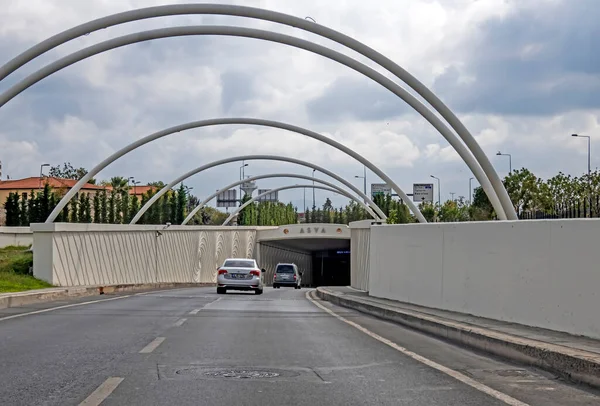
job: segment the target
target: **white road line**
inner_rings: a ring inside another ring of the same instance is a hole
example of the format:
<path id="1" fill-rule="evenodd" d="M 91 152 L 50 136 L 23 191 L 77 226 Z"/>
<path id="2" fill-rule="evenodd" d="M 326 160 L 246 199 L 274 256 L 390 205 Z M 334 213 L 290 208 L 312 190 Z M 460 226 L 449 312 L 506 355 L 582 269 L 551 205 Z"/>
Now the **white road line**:
<path id="1" fill-rule="evenodd" d="M 174 325 L 178 327 L 184 324 L 187 319 L 188 318 L 182 318 L 178 320 Z"/>
<path id="2" fill-rule="evenodd" d="M 80 406 L 97 406 L 101 404 L 117 387 L 124 379 L 119 377 L 110 377 L 105 381 L 92 393 L 83 401 L 80 404 Z"/>
<path id="3" fill-rule="evenodd" d="M 32 315 L 63 309 L 73 307 L 81 306 L 96 303 L 109 301 L 122 299 L 134 296 L 132 295 L 124 295 L 126 296 L 121 296 L 110 298 L 72 304 L 66 305 L 45 309 L 24 313 L 8 316 L 0 318 L 0 322 L 1 321 Z"/>
<path id="4" fill-rule="evenodd" d="M 165 339 L 165 337 L 158 337 L 141 350 L 140 349 L 139 353 L 150 353 L 154 351 Z"/>
<path id="5" fill-rule="evenodd" d="M 221 300 L 223 298 L 221 297 L 220 297 L 215 300 L 207 304 L 201 308 L 198 308 L 193 310 L 189 312 L 189 315 L 195 315 L 201 311 L 203 309 Z"/>
<path id="6" fill-rule="evenodd" d="M 358 324 L 343 317 L 314 300 L 311 296 L 310 291 L 306 293 L 306 298 L 315 305 L 338 319 L 377 340 L 385 344 L 409 357 L 450 376 L 461 382 L 470 386 L 511 406 L 529 406 L 528 404 L 520 401 L 508 395 L 491 388 L 459 372 L 435 362 L 418 354 L 406 349 Z"/>

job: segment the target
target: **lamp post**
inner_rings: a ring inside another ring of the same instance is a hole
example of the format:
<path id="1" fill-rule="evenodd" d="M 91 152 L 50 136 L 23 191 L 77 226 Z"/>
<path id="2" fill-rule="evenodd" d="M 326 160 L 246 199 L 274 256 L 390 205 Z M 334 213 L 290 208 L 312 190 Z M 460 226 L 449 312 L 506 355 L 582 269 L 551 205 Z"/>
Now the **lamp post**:
<path id="1" fill-rule="evenodd" d="M 588 152 L 587 150 L 588 158 L 588 163 L 587 161 L 588 168 L 588 172 L 587 170 L 588 175 L 587 179 L 588 183 L 588 194 L 589 204 L 591 207 L 591 157 L 590 159 L 591 153 L 591 140 L 590 136 L 587 136 L 573 133 L 572 136 L 575 137 L 587 138 L 588 144 Z"/>
<path id="2" fill-rule="evenodd" d="M 430 175 L 430 177 L 436 179 L 438 184 L 438 206 L 442 207 L 441 206 L 441 182 L 439 178 L 433 175 Z"/>
<path id="3" fill-rule="evenodd" d="M 249 164 L 243 162 L 242 160 L 242 164 L 239 169 L 239 180 L 241 180 L 245 179 L 245 166 L 246 168 Z M 240 194 L 240 201 L 241 201 L 243 197 L 242 194 L 242 185 L 241 183 L 239 188 Z"/>
<path id="4" fill-rule="evenodd" d="M 313 211 L 316 206 L 315 193 L 315 188 L 313 188 Z M 313 186 L 315 182 L 314 181 L 315 171 L 317 170 L 313 169 L 312 173 L 313 181 Z"/>
<path id="5" fill-rule="evenodd" d="M 135 180 L 131 183 L 133 183 L 134 189 L 134 196 L 137 197 L 137 190 L 136 186 L 142 182 L 140 181 L 135 181 Z"/>
<path id="6" fill-rule="evenodd" d="M 455 192 L 450 192 L 452 202 L 453 200 L 454 202 L 454 198 Z"/>
<path id="7" fill-rule="evenodd" d="M 45 163 L 40 165 L 40 169 L 39 186 L 39 190 L 41 190 L 42 185 L 43 167 L 51 166 L 49 164 Z"/>
<path id="8" fill-rule="evenodd" d="M 512 172 L 512 161 L 511 154 L 504 154 L 499 151 L 498 151 L 496 155 L 499 156 L 508 156 L 509 160 L 509 174 L 513 173 Z"/>
<path id="9" fill-rule="evenodd" d="M 469 205 L 473 204 L 472 203 L 473 198 L 472 189 L 472 180 L 475 178 L 471 177 L 469 179 Z"/>
<path id="10" fill-rule="evenodd" d="M 355 178 L 362 178 L 363 180 L 363 192 L 366 196 L 367 188 L 367 183 L 366 170 L 366 166 L 364 166 L 363 169 L 364 169 L 363 174 L 363 176 L 356 175 Z M 366 201 L 365 202 L 366 204 Z"/>

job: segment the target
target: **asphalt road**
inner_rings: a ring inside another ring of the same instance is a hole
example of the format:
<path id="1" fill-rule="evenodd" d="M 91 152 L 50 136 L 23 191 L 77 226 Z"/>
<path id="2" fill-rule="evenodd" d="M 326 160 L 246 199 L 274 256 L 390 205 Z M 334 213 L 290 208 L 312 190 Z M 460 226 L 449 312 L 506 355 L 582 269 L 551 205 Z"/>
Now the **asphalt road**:
<path id="1" fill-rule="evenodd" d="M 320 301 L 312 302 L 305 297 L 307 290 L 266 288 L 262 297 L 247 293 L 217 295 L 213 287 L 163 291 L 144 294 L 97 297 L 0 311 L 0 405 L 76 405 L 80 404 L 125 405 L 396 405 L 598 405 L 600 400 L 596 392 L 567 384 L 546 373 L 492 359 L 389 323 Z"/>

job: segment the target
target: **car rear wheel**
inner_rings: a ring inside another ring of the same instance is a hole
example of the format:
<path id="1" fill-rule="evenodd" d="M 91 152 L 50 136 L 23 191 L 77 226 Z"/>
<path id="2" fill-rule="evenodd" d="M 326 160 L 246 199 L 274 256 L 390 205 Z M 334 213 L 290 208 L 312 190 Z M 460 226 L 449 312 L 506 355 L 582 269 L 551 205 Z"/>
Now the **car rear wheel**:
<path id="1" fill-rule="evenodd" d="M 221 287 L 218 287 L 217 290 L 217 294 L 224 294 L 226 293 L 226 289 Z"/>

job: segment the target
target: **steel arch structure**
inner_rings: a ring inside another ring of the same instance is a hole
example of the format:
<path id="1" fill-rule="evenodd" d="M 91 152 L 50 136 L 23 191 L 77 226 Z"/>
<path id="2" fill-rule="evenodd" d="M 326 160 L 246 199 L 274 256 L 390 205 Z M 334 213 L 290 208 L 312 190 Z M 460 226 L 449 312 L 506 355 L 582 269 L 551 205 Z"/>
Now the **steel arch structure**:
<path id="1" fill-rule="evenodd" d="M 376 213 L 378 217 L 384 220 L 388 218 L 375 203 L 370 199 L 361 191 L 349 182 L 337 175 L 323 168 L 304 161 L 293 158 L 282 157 L 272 158 L 272 160 L 294 163 L 312 168 L 329 176 L 348 187 L 354 192 L 365 200 L 366 204 L 370 206 Z M 211 200 L 226 190 L 235 187 L 248 180 L 246 179 L 241 181 L 233 183 L 219 190 L 208 197 L 194 208 L 183 221 L 181 225 L 185 225 L 194 217 L 197 212 Z M 263 174 L 258 177 L 253 177 L 250 179 L 258 179 L 263 178 Z"/>
<path id="2" fill-rule="evenodd" d="M 180 225 L 186 225 L 189 220 L 207 203 L 222 192 L 248 181 L 252 181 L 261 179 L 280 178 L 295 178 L 307 180 L 313 180 L 317 183 L 319 183 L 339 191 L 338 193 L 346 195 L 347 191 L 334 184 L 320 179 L 305 175 L 289 173 L 272 173 L 270 174 L 266 174 L 254 176 L 240 181 L 237 181 L 219 190 L 212 194 L 198 205 L 184 220 Z M 367 212 L 373 218 L 378 221 L 385 221 L 384 219 L 379 217 L 367 204 L 355 197 L 351 198 L 360 204 Z"/>
<path id="3" fill-rule="evenodd" d="M 403 68 L 382 54 L 353 38 L 330 28 L 297 17 L 274 11 L 251 7 L 234 5 L 212 4 L 179 4 L 142 8 L 111 15 L 85 23 L 64 31 L 45 40 L 35 45 L 0 67 L 0 81 L 26 63 L 61 44 L 83 35 L 102 29 L 129 22 L 158 17 L 178 15 L 199 14 L 214 14 L 236 16 L 269 21 L 301 29 L 329 39 L 361 54 L 387 70 L 405 83 L 425 99 L 451 126 L 465 143 L 483 169 L 499 199 L 508 219 L 518 219 L 515 210 L 501 180 L 488 158 L 472 135 L 458 118 L 434 93 L 415 77 Z M 487 192 L 490 202 L 494 197 Z"/>
<path id="4" fill-rule="evenodd" d="M 159 198 L 176 185 L 192 176 L 197 174 L 205 170 L 224 164 L 233 162 L 263 159 L 271 159 L 273 156 L 265 155 L 248 155 L 244 156 L 239 156 L 221 159 L 201 166 L 187 172 L 178 177 L 165 186 L 148 200 L 146 203 L 131 220 L 130 224 L 135 224 L 141 217 Z M 362 197 L 364 195 L 362 192 L 358 194 Z M 346 185 L 349 183 L 342 182 Z"/>
<path id="5" fill-rule="evenodd" d="M 252 118 L 219 118 L 192 122 L 169 128 L 144 137 L 132 143 L 116 152 L 97 165 L 76 183 L 63 197 L 48 217 L 45 222 L 50 223 L 54 221 L 58 215 L 70 200 L 83 186 L 86 182 L 111 163 L 120 157 L 133 150 L 149 142 L 167 135 L 183 131 L 189 129 L 217 125 L 234 124 L 242 124 L 263 126 L 282 129 L 301 134 L 320 141 L 332 146 L 356 159 L 371 170 L 392 187 L 404 199 L 409 199 L 406 195 L 385 173 L 361 155 L 347 147 L 329 138 L 317 133 L 304 128 L 276 121 Z M 407 204 L 415 216 L 422 222 L 426 221 L 416 206 L 410 201 L 405 200 Z"/>
<path id="6" fill-rule="evenodd" d="M 481 184 L 497 214 L 500 219 L 507 219 L 506 213 L 494 189 L 487 176 L 477 161 L 466 147 L 442 121 L 422 103 L 403 88 L 373 69 L 347 56 L 317 44 L 290 36 L 267 31 L 225 26 L 187 26 L 145 31 L 123 36 L 99 43 L 66 56 L 40 69 L 5 91 L 0 96 L 0 107 L 34 84 L 58 71 L 82 60 L 109 50 L 139 42 L 176 36 L 195 35 L 228 35 L 266 40 L 306 50 L 318 54 L 348 67 L 360 73 L 386 88 L 406 102 L 435 128 L 451 145 L 471 170 L 475 177 Z"/>
<path id="7" fill-rule="evenodd" d="M 341 189 L 335 189 L 324 186 L 318 185 L 314 185 L 310 184 L 308 185 L 290 185 L 276 188 L 264 193 L 258 195 L 249 200 L 237 208 L 230 215 L 223 223 L 222 226 L 226 225 L 242 210 L 246 207 L 260 198 L 269 194 L 273 192 L 278 192 L 284 190 L 302 188 L 308 188 L 325 190 L 333 192 L 342 194 L 351 199 L 361 203 L 357 198 L 346 192 Z"/>

